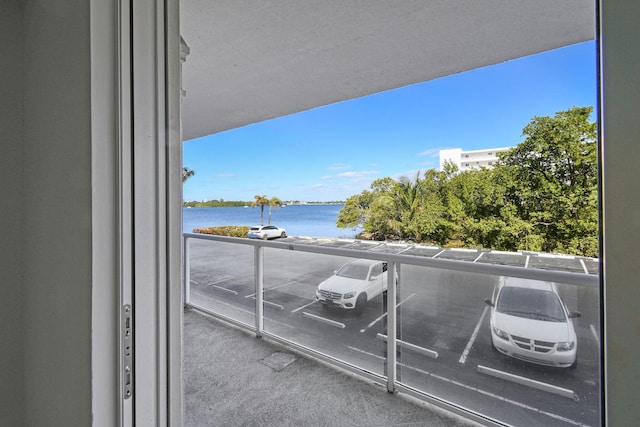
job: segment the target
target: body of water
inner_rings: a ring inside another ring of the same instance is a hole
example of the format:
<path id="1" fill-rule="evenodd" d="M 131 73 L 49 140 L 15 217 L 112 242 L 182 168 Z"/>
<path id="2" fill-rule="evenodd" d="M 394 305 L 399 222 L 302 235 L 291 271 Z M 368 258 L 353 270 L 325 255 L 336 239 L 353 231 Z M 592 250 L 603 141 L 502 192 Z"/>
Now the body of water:
<path id="1" fill-rule="evenodd" d="M 344 205 L 340 204 L 314 205 L 291 205 L 273 209 L 271 220 L 271 224 L 284 228 L 289 236 L 334 237 L 354 238 L 361 230 L 357 229 L 343 229 L 336 227 L 337 215 Z M 194 228 L 233 225 L 245 226 L 258 225 L 260 221 L 260 207 L 223 207 L 193 208 L 183 208 L 183 232 L 191 233 Z M 264 209 L 264 223 L 268 223 L 268 207 Z"/>

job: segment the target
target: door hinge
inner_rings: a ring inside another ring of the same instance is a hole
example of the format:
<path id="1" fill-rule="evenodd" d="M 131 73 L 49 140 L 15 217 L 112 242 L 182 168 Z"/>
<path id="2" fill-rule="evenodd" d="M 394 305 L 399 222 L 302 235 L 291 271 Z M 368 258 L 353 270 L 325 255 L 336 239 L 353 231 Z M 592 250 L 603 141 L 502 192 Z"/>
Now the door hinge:
<path id="1" fill-rule="evenodd" d="M 123 332 L 122 330 L 123 343 L 122 347 L 123 353 L 123 370 L 122 375 L 123 393 L 124 399 L 129 399 L 133 393 L 133 340 L 132 309 L 131 305 L 128 304 L 123 306 L 122 317 L 122 322 Z"/>

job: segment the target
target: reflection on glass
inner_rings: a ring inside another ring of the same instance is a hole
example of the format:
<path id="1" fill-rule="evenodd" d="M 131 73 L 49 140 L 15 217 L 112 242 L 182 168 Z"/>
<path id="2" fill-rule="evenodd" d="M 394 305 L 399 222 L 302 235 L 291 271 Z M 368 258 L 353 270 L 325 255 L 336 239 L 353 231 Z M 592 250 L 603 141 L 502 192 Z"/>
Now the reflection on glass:
<path id="1" fill-rule="evenodd" d="M 378 334 L 384 332 L 383 291 L 387 285 L 382 262 L 308 253 L 277 250 L 266 248 L 264 258 L 264 298 L 265 302 L 264 321 L 264 331 L 379 375 L 384 375 L 384 342 L 378 338 Z"/>
<path id="2" fill-rule="evenodd" d="M 597 287 L 464 272 L 399 263 L 395 305 L 397 310 L 396 375 L 397 385 L 434 397 L 511 425 L 598 425 L 600 421 L 600 404 L 599 296 Z M 388 276 L 387 262 L 265 247 L 263 251 L 263 322 L 265 335 L 275 336 L 383 378 L 390 372 L 386 350 L 389 335 L 387 309 L 393 303 L 387 300 Z M 245 324 L 252 329 L 255 324 L 255 267 L 253 246 L 191 239 L 188 246 L 192 304 Z"/>
<path id="3" fill-rule="evenodd" d="M 254 270 L 254 258 L 253 247 L 250 246 L 196 239 L 188 239 L 189 251 L 189 258 L 186 263 L 189 267 L 190 283 L 190 293 L 189 298 L 192 305 L 214 312 L 232 320 L 251 326 L 255 324 L 255 297 Z"/>

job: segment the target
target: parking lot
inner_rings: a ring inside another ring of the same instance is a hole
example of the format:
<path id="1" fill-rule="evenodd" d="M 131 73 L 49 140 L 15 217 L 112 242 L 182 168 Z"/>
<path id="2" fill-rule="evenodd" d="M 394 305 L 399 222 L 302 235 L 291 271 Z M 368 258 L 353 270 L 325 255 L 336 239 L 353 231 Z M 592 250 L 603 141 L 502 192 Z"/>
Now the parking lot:
<path id="1" fill-rule="evenodd" d="M 531 364 L 507 357 L 492 349 L 488 309 L 483 299 L 490 298 L 499 276 L 402 264 L 397 292 L 398 330 L 398 382 L 479 413 L 516 425 L 597 425 L 600 419 L 599 340 L 599 313 L 598 290 L 591 281 L 584 285 L 557 283 L 559 294 L 570 310 L 579 310 L 583 316 L 573 320 L 578 340 L 578 366 L 574 369 L 553 368 Z M 386 334 L 385 296 L 381 295 L 368 302 L 362 315 L 358 316 L 351 310 L 325 309 L 316 300 L 315 294 L 318 284 L 329 277 L 350 258 L 338 256 L 264 248 L 264 329 L 270 333 L 377 374 L 385 375 Z M 189 239 L 190 300 L 192 304 L 250 325 L 254 325 L 255 295 L 253 246 Z M 598 272 L 598 260 L 521 252 L 516 254 L 473 250 L 456 250 L 400 244 L 381 244 L 342 240 L 289 238 L 281 242 L 361 249 L 381 253 L 390 253 L 528 268 L 549 269 L 592 275 Z"/>

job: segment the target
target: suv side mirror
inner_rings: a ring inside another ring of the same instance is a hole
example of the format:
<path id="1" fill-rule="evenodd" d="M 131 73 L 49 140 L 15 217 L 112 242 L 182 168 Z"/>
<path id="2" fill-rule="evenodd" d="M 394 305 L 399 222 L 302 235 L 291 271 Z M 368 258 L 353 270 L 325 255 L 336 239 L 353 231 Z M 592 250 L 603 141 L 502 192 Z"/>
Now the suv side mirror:
<path id="1" fill-rule="evenodd" d="M 573 311 L 575 312 L 569 312 L 568 318 L 576 318 L 581 317 L 581 312 L 577 311 Z"/>
<path id="2" fill-rule="evenodd" d="M 494 307 L 494 302 L 493 304 L 492 300 L 487 298 L 487 299 L 484 300 L 485 304 L 487 304 L 489 306 Z"/>

